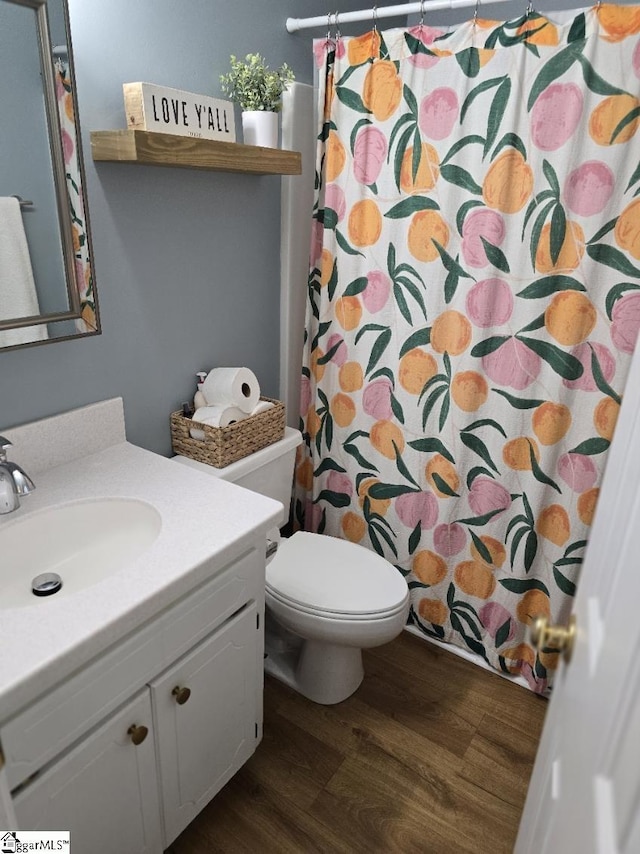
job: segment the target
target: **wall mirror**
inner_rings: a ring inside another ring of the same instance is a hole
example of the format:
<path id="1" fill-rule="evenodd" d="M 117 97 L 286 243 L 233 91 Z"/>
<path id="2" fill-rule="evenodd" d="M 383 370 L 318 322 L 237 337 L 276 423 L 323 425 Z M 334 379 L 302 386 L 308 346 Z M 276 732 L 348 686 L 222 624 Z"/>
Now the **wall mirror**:
<path id="1" fill-rule="evenodd" d="M 66 0 L 0 0 L 0 110 L 3 117 L 0 127 L 0 349 L 28 346 L 100 332 L 87 205 L 83 190 L 85 183 L 68 12 Z"/>

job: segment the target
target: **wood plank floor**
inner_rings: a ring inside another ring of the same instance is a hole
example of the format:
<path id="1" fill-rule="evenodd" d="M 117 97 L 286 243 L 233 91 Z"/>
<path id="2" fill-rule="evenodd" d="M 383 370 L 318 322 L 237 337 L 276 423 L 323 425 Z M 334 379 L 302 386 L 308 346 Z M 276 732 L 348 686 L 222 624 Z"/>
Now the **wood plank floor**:
<path id="1" fill-rule="evenodd" d="M 512 851 L 547 703 L 521 687 L 404 632 L 392 644 L 365 652 L 365 681 L 353 696 L 337 706 L 317 706 L 269 677 L 265 681 L 264 739 L 252 758 L 171 846 L 169 854 L 243 854 L 305 854 L 313 852 L 432 854 L 507 854 Z"/>

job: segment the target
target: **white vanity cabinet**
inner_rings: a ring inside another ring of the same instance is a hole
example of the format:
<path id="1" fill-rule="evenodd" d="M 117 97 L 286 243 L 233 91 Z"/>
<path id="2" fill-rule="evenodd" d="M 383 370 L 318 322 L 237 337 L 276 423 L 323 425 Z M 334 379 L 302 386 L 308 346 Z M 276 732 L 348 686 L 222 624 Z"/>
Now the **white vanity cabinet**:
<path id="1" fill-rule="evenodd" d="M 18 793 L 13 800 L 20 828 L 32 830 L 71 830 L 72 849 L 81 852 L 121 851 L 125 854 L 155 854 L 163 849 L 160 808 L 156 780 L 156 757 L 151 729 L 152 715 L 148 691 L 143 691 Z M 133 726 L 140 735 L 147 727 L 147 737 L 136 746 L 128 730 Z"/>
<path id="2" fill-rule="evenodd" d="M 256 653 L 256 608 L 253 604 L 234 617 L 224 628 L 199 646 L 151 684 L 151 691 L 167 844 L 171 842 L 202 809 L 254 751 L 261 734 L 261 699 L 256 691 L 256 683 L 261 680 L 262 653 L 259 662 Z"/>
<path id="3" fill-rule="evenodd" d="M 109 854 L 115 850 L 137 854 L 163 851 L 253 753 L 262 736 L 264 550 L 253 547 L 215 576 L 0 727 L 0 735 L 19 828 L 70 830 L 74 850 L 80 854 Z"/>

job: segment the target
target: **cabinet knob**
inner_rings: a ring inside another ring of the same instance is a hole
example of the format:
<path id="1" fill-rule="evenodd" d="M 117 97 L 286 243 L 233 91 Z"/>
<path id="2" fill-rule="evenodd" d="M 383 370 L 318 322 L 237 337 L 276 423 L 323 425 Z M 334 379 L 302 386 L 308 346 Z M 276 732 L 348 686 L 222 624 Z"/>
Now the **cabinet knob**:
<path id="1" fill-rule="evenodd" d="M 127 731 L 127 734 L 130 735 L 132 743 L 136 746 L 140 745 L 146 738 L 148 734 L 148 729 L 145 725 L 140 725 L 132 724 Z"/>
<path id="2" fill-rule="evenodd" d="M 191 694 L 190 688 L 177 686 L 173 688 L 171 694 L 175 697 L 176 701 L 179 705 L 185 704 L 188 700 Z"/>

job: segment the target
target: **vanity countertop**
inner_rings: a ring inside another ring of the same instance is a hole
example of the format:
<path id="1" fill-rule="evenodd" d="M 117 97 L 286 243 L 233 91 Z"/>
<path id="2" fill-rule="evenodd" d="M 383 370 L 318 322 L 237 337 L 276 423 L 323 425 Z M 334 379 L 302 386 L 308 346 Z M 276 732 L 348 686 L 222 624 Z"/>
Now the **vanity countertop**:
<path id="1" fill-rule="evenodd" d="M 19 510 L 0 517 L 0 529 L 48 507 L 77 501 L 107 498 L 125 498 L 146 501 L 158 511 L 163 522 L 158 537 L 143 554 L 100 582 L 67 596 L 36 598 L 30 606 L 0 609 L 0 717 L 5 720 L 87 662 L 224 568 L 267 534 L 268 529 L 283 522 L 283 505 L 227 482 L 178 465 L 168 459 L 122 441 L 100 451 L 39 473 L 35 492 L 23 498 Z M 0 555 L 3 562 L 11 556 Z"/>

